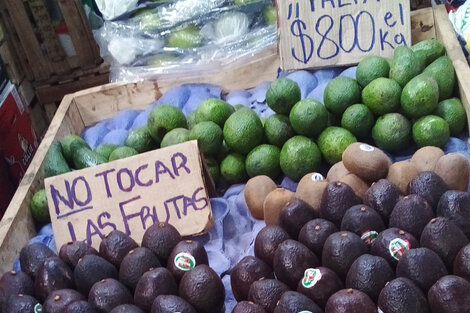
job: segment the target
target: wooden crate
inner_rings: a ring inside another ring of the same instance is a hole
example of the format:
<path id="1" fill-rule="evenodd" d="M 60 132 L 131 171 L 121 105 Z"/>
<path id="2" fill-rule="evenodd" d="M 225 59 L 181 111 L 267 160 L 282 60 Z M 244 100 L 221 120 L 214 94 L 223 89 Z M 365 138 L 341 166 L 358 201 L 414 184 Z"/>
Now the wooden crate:
<path id="1" fill-rule="evenodd" d="M 410 5 L 412 10 L 423 9 L 421 8 L 431 7 L 431 0 L 410 0 Z"/>
<path id="2" fill-rule="evenodd" d="M 66 96 L 63 100 L 32 162 L 0 224 L 0 273 L 11 269 L 12 262 L 21 249 L 36 232 L 29 209 L 30 201 L 34 192 L 43 187 L 43 176 L 42 167 L 45 155 L 52 142 L 60 139 L 67 134 L 74 133 L 80 133 L 86 127 L 92 125 L 98 121 L 112 116 L 121 110 L 130 108 L 139 109 L 145 108 L 163 93 L 172 87 L 187 82 L 211 83 L 220 84 L 226 92 L 237 89 L 253 87 L 266 80 L 276 79 L 279 60 L 275 49 L 267 52 L 257 59 L 242 66 L 238 65 L 228 68 L 220 72 L 202 76 L 194 76 L 182 78 L 173 77 L 168 79 L 162 78 L 156 82 L 146 82 L 127 84 L 110 84 L 82 91 Z M 449 56 L 453 59 L 459 81 L 460 95 L 470 117 L 470 89 L 463 84 L 470 81 L 470 69 L 467 64 L 456 37 L 452 35 L 452 28 L 443 7 L 438 7 L 435 11 L 428 9 L 412 12 L 413 35 L 415 39 L 419 40 L 436 37 L 442 40 L 446 46 Z"/>
<path id="3" fill-rule="evenodd" d="M 75 56 L 67 56 L 61 45 L 53 25 L 51 17 L 44 0 L 1 0 L 0 5 L 0 16 L 8 36 L 7 40 L 11 43 L 24 73 L 29 80 L 36 81 L 42 81 L 51 83 L 63 81 L 62 76 L 79 76 L 81 71 L 93 69 L 102 63 L 98 47 L 89 26 L 80 0 L 56 0 L 67 25 L 68 32 L 76 52 Z"/>

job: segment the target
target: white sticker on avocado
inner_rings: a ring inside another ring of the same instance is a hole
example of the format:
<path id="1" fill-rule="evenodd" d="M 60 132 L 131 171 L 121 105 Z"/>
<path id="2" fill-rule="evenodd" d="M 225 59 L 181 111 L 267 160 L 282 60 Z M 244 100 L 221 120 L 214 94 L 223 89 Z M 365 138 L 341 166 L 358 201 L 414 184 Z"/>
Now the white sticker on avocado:
<path id="1" fill-rule="evenodd" d="M 402 257 L 404 253 L 410 249 L 410 243 L 406 240 L 404 240 L 400 238 L 395 238 L 390 242 L 389 246 L 389 250 L 390 254 L 394 259 L 398 260 Z"/>
<path id="2" fill-rule="evenodd" d="M 298 312 L 301 313 L 313 313 L 310 311 L 300 311 L 302 312 Z"/>
<path id="3" fill-rule="evenodd" d="M 378 309 L 378 313 L 384 313 L 379 307 Z"/>
<path id="4" fill-rule="evenodd" d="M 375 240 L 378 236 L 378 232 L 374 231 L 366 231 L 361 235 L 361 239 L 368 245 L 371 245 Z"/>
<path id="5" fill-rule="evenodd" d="M 307 288 L 311 288 L 316 285 L 317 282 L 321 280 L 322 276 L 322 275 L 319 269 L 310 268 L 306 270 L 304 274 L 304 278 L 302 279 L 302 283 L 303 287 Z"/>
<path id="6" fill-rule="evenodd" d="M 361 150 L 366 152 L 370 152 L 374 151 L 374 147 L 371 146 L 366 144 L 361 144 L 360 147 Z"/>
<path id="7" fill-rule="evenodd" d="M 183 271 L 188 271 L 192 269 L 196 266 L 196 261 L 194 257 L 189 253 L 185 252 L 180 252 L 182 253 L 177 254 L 174 259 L 174 263 L 177 268 Z"/>
<path id="8" fill-rule="evenodd" d="M 319 173 L 313 173 L 311 178 L 313 182 L 314 181 L 323 181 L 325 179 L 324 176 Z"/>

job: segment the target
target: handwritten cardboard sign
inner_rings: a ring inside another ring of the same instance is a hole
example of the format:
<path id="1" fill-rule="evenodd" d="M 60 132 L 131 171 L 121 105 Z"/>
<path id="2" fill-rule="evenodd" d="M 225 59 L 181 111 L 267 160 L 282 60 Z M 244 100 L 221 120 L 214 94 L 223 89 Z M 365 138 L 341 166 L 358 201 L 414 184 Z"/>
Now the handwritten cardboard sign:
<path id="1" fill-rule="evenodd" d="M 356 64 L 366 55 L 380 55 L 386 57 L 392 56 L 394 48 L 400 45 L 411 45 L 410 0 L 283 0 L 277 1 L 280 39 L 279 46 L 281 61 L 281 67 L 285 70 Z"/>
<path id="2" fill-rule="evenodd" d="M 102 238 L 115 229 L 125 232 L 140 244 L 146 229 L 157 222 L 167 222 L 176 227 L 183 236 L 198 234 L 203 232 L 212 224 L 212 213 L 203 175 L 202 162 L 196 140 L 186 143 L 157 150 L 94 167 L 45 179 L 45 185 L 54 235 L 58 247 L 70 241 L 83 240 L 97 248 Z"/>

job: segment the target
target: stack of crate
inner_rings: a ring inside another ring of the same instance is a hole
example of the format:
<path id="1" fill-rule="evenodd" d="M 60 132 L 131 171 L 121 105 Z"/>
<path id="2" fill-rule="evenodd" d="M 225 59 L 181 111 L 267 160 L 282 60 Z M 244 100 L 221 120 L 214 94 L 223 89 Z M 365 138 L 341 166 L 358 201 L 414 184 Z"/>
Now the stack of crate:
<path id="1" fill-rule="evenodd" d="M 58 33 L 57 21 L 53 19 L 51 9 L 51 0 L 0 0 L 0 16 L 4 29 L 6 40 L 1 55 L 7 67 L 11 81 L 21 87 L 23 81 L 31 82 L 34 91 L 33 93 L 41 104 L 50 120 L 53 116 L 57 107 L 64 95 L 109 82 L 109 67 L 102 59 L 85 15 L 83 7 L 79 0 L 54 0 L 55 8 L 59 9 L 65 33 Z"/>
<path id="2" fill-rule="evenodd" d="M 420 9 L 422 8 L 431 7 L 431 0 L 411 0 L 410 5 L 411 5 L 411 9 L 414 10 Z"/>

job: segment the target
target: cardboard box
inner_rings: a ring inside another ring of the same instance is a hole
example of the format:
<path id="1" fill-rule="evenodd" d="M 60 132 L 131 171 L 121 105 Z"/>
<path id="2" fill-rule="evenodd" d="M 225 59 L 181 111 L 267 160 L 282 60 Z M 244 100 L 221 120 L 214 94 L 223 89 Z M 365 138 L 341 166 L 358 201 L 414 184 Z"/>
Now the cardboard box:
<path id="1" fill-rule="evenodd" d="M 0 148 L 3 152 L 4 157 L 9 168 L 9 172 L 12 179 L 13 183 L 18 184 L 24 175 L 38 147 L 39 143 L 31 122 L 31 120 L 14 85 L 9 82 L 0 95 Z"/>

